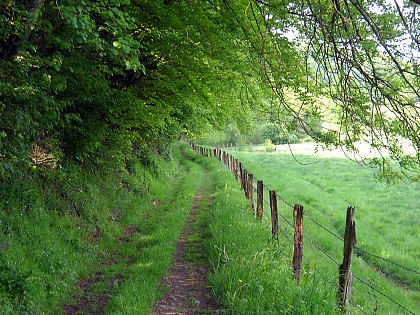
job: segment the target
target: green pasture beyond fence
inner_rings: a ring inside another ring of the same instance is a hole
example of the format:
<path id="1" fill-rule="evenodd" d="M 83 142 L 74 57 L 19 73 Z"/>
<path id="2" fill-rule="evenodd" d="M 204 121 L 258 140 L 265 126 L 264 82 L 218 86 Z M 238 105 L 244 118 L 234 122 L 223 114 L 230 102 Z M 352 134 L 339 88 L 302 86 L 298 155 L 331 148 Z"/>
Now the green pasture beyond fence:
<path id="1" fill-rule="evenodd" d="M 250 201 L 250 207 L 257 219 L 262 220 L 265 215 L 271 222 L 271 227 L 272 237 L 278 239 L 281 228 L 279 231 L 279 215 L 283 222 L 293 228 L 293 240 L 285 234 L 281 235 L 290 242 L 293 247 L 292 256 L 292 266 L 294 279 L 299 282 L 302 264 L 304 231 L 303 224 L 304 217 L 317 225 L 331 235 L 343 242 L 343 259 L 341 263 L 339 262 L 320 246 L 310 240 L 313 245 L 329 259 L 333 261 L 338 267 L 337 278 L 337 306 L 348 314 L 350 310 L 350 296 L 352 289 L 352 283 L 354 279 L 365 285 L 397 306 L 405 314 L 417 314 L 393 299 L 377 287 L 359 277 L 352 274 L 351 269 L 354 251 L 368 255 L 374 256 L 375 258 L 384 260 L 408 271 L 420 275 L 419 271 L 405 266 L 374 254 L 356 246 L 356 230 L 354 216 L 355 209 L 351 206 L 347 207 L 346 224 L 343 238 L 341 237 L 306 214 L 304 216 L 304 207 L 298 204 L 292 205 L 285 200 L 274 190 L 272 190 L 264 184 L 263 180 L 258 179 L 244 168 L 243 164 L 236 159 L 236 158 L 220 148 L 212 148 L 212 149 L 194 144 L 190 139 L 188 141 L 192 149 L 199 154 L 209 157 L 214 157 L 223 163 L 224 167 L 228 168 L 239 182 L 246 198 Z M 279 200 L 288 206 L 293 210 L 293 223 L 278 212 L 277 203 Z M 270 210 L 270 215 L 264 210 L 265 204 Z M 268 192 L 269 199 L 265 198 Z"/>

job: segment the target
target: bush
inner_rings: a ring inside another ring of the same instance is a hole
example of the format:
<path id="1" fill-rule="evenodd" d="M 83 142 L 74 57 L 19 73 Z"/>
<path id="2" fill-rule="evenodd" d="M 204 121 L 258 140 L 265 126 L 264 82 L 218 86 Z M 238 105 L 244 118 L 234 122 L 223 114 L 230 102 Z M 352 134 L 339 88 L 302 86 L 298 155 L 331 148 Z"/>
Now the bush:
<path id="1" fill-rule="evenodd" d="M 264 144 L 264 146 L 266 150 L 266 152 L 274 152 L 276 149 L 275 145 L 274 145 L 270 139 L 265 139 Z"/>

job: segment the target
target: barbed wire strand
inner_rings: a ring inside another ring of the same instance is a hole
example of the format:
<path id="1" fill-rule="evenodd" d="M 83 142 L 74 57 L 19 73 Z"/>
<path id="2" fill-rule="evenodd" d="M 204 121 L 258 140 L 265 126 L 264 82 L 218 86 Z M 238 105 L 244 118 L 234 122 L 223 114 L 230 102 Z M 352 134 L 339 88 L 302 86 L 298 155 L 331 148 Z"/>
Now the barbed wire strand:
<path id="1" fill-rule="evenodd" d="M 315 266 L 313 266 L 313 267 L 318 274 L 322 276 L 327 283 L 334 287 L 336 287 L 336 284 L 334 283 L 326 276 Z"/>
<path id="2" fill-rule="evenodd" d="M 305 238 L 316 248 L 332 261 L 338 265 L 340 265 L 340 263 L 327 252 L 319 245 L 315 242 L 311 240 L 311 239 L 304 235 L 304 239 Z"/>
<path id="3" fill-rule="evenodd" d="M 372 256 L 378 259 L 380 259 L 393 264 L 408 271 L 413 272 L 420 275 L 420 272 L 416 270 L 402 265 L 398 263 L 382 257 L 365 250 L 359 247 L 355 246 L 356 251 L 359 251 Z"/>
<path id="4" fill-rule="evenodd" d="M 290 207 L 293 208 L 295 207 L 292 205 L 279 195 L 277 193 L 276 195 L 277 199 L 279 199 L 284 203 Z"/>
<path id="5" fill-rule="evenodd" d="M 333 232 L 326 228 L 315 220 L 316 219 L 311 218 L 309 215 L 305 214 L 305 218 L 307 218 L 314 223 L 324 230 L 337 238 L 342 241 L 344 241 L 344 239 Z"/>
<path id="6" fill-rule="evenodd" d="M 353 277 L 357 280 L 363 284 L 364 284 L 376 292 L 383 296 L 389 300 L 393 303 L 397 305 L 401 308 L 407 312 L 411 314 L 416 315 L 416 314 L 399 303 L 384 293 L 379 290 L 372 285 L 368 283 L 359 277 L 353 274 Z"/>
<path id="7" fill-rule="evenodd" d="M 283 216 L 279 211 L 278 215 L 287 223 L 288 223 L 289 226 L 294 227 L 294 225 L 285 218 L 287 217 Z"/>
<path id="8" fill-rule="evenodd" d="M 269 201 L 265 198 L 263 200 L 265 203 L 270 209 L 271 211 L 271 205 Z"/>
<path id="9" fill-rule="evenodd" d="M 284 228 L 279 227 L 278 231 L 281 232 L 281 233 L 285 238 L 287 240 L 292 244 L 294 244 L 293 240 L 288 236 Z"/>
<path id="10" fill-rule="evenodd" d="M 271 216 L 270 216 L 265 212 L 263 212 L 263 215 L 268 219 L 266 220 L 271 221 Z"/>
<path id="11" fill-rule="evenodd" d="M 283 198 L 280 195 L 276 194 L 276 197 L 280 199 L 284 203 L 292 208 L 294 208 L 294 206 L 292 205 Z M 268 191 L 272 191 L 274 189 L 269 188 L 263 181 L 263 185 Z"/>
<path id="12" fill-rule="evenodd" d="M 273 189 L 270 189 L 263 181 L 263 186 L 269 191 Z"/>

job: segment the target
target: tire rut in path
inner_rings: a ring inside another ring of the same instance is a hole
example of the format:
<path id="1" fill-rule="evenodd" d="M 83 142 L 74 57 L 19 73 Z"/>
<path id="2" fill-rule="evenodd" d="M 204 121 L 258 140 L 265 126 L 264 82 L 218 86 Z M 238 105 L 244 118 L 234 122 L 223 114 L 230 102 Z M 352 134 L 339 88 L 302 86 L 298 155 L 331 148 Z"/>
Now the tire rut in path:
<path id="1" fill-rule="evenodd" d="M 168 288 L 164 296 L 155 306 L 151 315 L 175 315 L 222 314 L 221 306 L 214 297 L 207 280 L 208 268 L 197 256 L 202 256 L 204 249 L 203 239 L 199 237 L 193 237 L 193 241 L 189 239 L 196 233 L 194 227 L 197 221 L 197 217 L 202 209 L 202 202 L 204 198 L 211 201 L 212 197 L 203 197 L 205 189 L 201 188 L 194 199 L 193 207 L 186 221 L 183 232 L 178 242 L 173 264 L 169 271 L 169 275 L 164 279 Z"/>

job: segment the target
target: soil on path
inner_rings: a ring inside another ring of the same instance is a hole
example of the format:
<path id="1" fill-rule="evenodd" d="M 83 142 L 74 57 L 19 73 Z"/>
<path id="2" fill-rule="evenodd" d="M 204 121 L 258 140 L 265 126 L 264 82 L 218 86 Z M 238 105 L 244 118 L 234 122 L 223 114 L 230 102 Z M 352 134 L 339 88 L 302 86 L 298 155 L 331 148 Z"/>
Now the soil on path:
<path id="1" fill-rule="evenodd" d="M 200 258 L 203 256 L 204 246 L 202 237 L 197 237 L 196 233 L 201 233 L 196 229 L 198 216 L 202 210 L 202 201 L 206 198 L 202 196 L 203 190 L 202 188 L 194 200 L 194 204 L 187 220 L 181 237 L 177 244 L 177 248 L 173 264 L 169 271 L 169 275 L 164 279 L 167 286 L 167 290 L 163 298 L 155 305 L 154 310 L 151 315 L 186 315 L 209 314 L 222 314 L 221 306 L 214 297 L 207 281 L 208 268 Z M 208 201 L 212 198 L 208 196 Z"/>
<path id="2" fill-rule="evenodd" d="M 111 257 L 109 260 L 105 261 L 100 264 L 102 270 L 88 277 L 80 280 L 78 284 L 81 294 L 74 297 L 74 303 L 64 306 L 63 315 L 77 315 L 81 314 L 86 315 L 94 315 L 103 314 L 107 304 L 110 300 L 112 291 L 115 286 L 119 286 L 124 282 L 124 278 L 120 274 L 113 277 L 109 277 L 105 275 L 105 268 L 118 264 L 118 257 L 116 258 Z M 125 243 L 129 242 L 132 235 L 138 232 L 138 228 L 129 226 L 125 228 L 124 235 L 118 240 Z M 94 292 L 93 287 L 100 283 L 107 284 L 103 292 Z M 133 257 L 119 257 L 119 259 L 127 261 L 127 266 L 134 262 Z"/>

